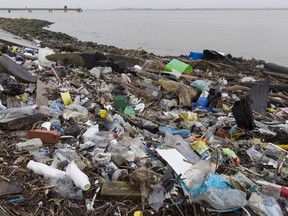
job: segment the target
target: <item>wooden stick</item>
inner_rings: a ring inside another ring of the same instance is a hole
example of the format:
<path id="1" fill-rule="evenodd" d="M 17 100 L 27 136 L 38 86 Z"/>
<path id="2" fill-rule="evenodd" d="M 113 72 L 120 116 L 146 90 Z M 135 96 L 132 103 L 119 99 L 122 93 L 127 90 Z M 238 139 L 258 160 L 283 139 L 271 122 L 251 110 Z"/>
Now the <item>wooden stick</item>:
<path id="1" fill-rule="evenodd" d="M 62 81 L 59 77 L 57 73 L 54 69 L 53 67 L 52 70 L 54 74 L 59 82 L 63 82 Z"/>

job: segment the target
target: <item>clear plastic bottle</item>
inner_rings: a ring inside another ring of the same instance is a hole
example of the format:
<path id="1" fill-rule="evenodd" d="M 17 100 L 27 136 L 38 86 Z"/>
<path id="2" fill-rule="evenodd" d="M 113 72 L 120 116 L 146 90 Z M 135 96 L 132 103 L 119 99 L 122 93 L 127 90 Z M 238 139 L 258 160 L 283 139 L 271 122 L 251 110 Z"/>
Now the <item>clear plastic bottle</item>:
<path id="1" fill-rule="evenodd" d="M 0 113 L 0 119 L 3 118 L 7 119 L 20 117 L 23 116 L 28 115 L 32 115 L 34 114 L 35 106 L 25 106 L 27 107 L 11 108 L 5 110 L 1 110 Z"/>
<path id="2" fill-rule="evenodd" d="M 59 110 L 55 109 L 45 106 L 41 106 L 38 108 L 38 112 L 42 113 L 43 114 L 54 118 L 58 118 L 61 114 L 62 116 L 62 112 Z"/>
<path id="3" fill-rule="evenodd" d="M 32 150 L 39 149 L 43 144 L 43 143 L 40 138 L 33 138 L 35 139 L 26 140 L 28 141 L 16 144 L 17 151 L 18 150 L 20 151 L 25 150 L 29 151 Z"/>

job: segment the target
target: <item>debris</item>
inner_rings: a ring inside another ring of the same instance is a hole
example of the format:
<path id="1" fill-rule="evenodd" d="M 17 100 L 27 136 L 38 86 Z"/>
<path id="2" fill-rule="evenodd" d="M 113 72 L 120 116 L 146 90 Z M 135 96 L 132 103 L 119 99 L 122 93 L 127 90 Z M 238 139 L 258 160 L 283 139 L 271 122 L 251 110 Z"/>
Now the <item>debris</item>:
<path id="1" fill-rule="evenodd" d="M 5 72 L 17 77 L 18 78 L 24 81 L 29 82 L 36 83 L 37 79 L 33 76 L 25 69 L 19 65 L 14 62 L 10 57 L 4 54 L 0 56 L 0 68 L 2 72 Z"/>

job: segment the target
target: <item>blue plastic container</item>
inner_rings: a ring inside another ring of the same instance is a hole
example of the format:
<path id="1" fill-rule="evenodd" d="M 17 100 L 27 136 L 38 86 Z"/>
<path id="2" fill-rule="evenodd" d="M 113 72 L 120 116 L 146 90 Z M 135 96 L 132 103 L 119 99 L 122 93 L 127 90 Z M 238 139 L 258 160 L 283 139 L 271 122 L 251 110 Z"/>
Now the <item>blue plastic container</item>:
<path id="1" fill-rule="evenodd" d="M 203 57 L 203 51 L 191 51 L 189 57 L 190 60 L 195 60 L 204 58 Z"/>

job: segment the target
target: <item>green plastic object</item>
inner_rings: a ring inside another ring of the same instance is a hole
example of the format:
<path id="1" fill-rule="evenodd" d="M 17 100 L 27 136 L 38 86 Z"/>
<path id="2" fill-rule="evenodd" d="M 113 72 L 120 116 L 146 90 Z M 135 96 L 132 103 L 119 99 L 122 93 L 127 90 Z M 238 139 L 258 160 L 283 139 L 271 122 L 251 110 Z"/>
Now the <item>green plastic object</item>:
<path id="1" fill-rule="evenodd" d="M 129 97 L 127 96 L 117 95 L 119 96 L 115 96 L 113 102 L 113 107 L 119 112 L 123 113 L 123 112 L 127 105 L 128 107 L 129 103 Z"/>
<path id="2" fill-rule="evenodd" d="M 123 113 L 126 115 L 128 115 L 135 116 L 136 114 L 134 110 L 131 106 L 126 106 Z"/>
<path id="3" fill-rule="evenodd" d="M 190 74 L 193 70 L 192 66 L 185 63 L 176 59 L 171 60 L 164 68 L 164 71 L 172 72 L 173 70 L 173 69 L 181 73 L 188 73 Z"/>
<path id="4" fill-rule="evenodd" d="M 222 148 L 221 151 L 222 149 L 223 153 L 233 158 L 238 158 L 238 161 L 240 161 L 238 157 L 234 151 L 228 148 Z"/>

